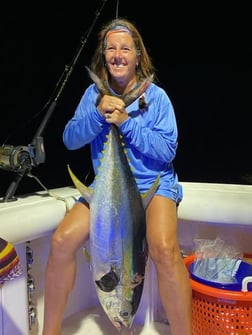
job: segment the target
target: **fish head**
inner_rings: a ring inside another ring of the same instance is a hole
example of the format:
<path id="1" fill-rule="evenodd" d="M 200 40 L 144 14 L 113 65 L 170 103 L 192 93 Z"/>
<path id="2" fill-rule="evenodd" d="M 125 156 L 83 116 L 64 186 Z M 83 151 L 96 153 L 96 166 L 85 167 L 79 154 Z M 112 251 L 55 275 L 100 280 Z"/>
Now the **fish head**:
<path id="1" fill-rule="evenodd" d="M 114 290 L 111 292 L 105 292 L 98 289 L 98 295 L 101 305 L 107 316 L 115 328 L 119 331 L 121 331 L 123 327 L 130 328 L 133 322 L 134 316 L 135 316 L 134 309 L 131 302 L 124 297 L 120 296 L 116 290 Z"/>

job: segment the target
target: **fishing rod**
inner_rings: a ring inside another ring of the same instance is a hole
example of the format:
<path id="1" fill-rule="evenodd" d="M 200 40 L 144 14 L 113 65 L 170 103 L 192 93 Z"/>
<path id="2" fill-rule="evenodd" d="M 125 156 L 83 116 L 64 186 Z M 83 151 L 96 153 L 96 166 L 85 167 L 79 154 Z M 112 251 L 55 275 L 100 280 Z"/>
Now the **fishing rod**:
<path id="1" fill-rule="evenodd" d="M 14 195 L 20 183 L 24 176 L 29 174 L 33 167 L 45 162 L 45 151 L 44 146 L 43 133 L 47 125 L 68 82 L 72 74 L 76 64 L 84 48 L 107 1 L 108 0 L 102 0 L 98 10 L 95 11 L 95 16 L 88 30 L 80 39 L 80 43 L 70 64 L 64 67 L 65 69 L 59 79 L 51 97 L 45 106 L 49 106 L 47 111 L 41 123 L 35 133 L 30 144 L 23 146 L 22 145 L 16 146 L 5 144 L 0 147 L 0 168 L 4 170 L 11 171 L 15 173 L 14 179 L 9 186 L 3 198 L 0 202 L 7 202 L 17 200 L 17 199 Z"/>

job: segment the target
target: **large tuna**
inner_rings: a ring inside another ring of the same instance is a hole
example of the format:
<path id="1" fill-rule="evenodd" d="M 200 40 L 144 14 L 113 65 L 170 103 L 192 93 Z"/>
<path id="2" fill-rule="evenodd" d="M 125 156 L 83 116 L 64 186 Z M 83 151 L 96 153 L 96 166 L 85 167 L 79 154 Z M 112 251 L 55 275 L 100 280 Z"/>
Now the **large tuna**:
<path id="1" fill-rule="evenodd" d="M 123 326 L 130 328 L 139 305 L 143 289 L 145 270 L 148 254 L 145 236 L 146 230 L 146 223 L 145 210 L 158 185 L 159 177 L 148 192 L 140 194 L 129 164 L 122 137 L 117 127 L 112 124 L 104 148 L 104 153 L 95 182 L 94 189 L 88 188 L 78 179 L 68 166 L 70 175 L 76 187 L 90 205 L 90 265 L 98 297 L 103 309 L 114 326 L 120 331 Z M 136 95 L 136 90 L 131 97 L 127 96 L 127 105 L 141 94 Z M 139 92 L 146 88 L 146 83 L 142 83 Z"/>

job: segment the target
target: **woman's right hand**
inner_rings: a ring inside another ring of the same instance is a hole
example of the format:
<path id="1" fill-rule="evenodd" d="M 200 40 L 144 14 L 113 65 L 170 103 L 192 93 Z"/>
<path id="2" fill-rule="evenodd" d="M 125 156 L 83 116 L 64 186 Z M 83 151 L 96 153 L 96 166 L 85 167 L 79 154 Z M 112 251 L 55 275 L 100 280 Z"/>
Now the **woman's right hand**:
<path id="1" fill-rule="evenodd" d="M 100 100 L 98 105 L 97 108 L 100 114 L 105 117 L 107 113 L 111 113 L 117 110 L 121 112 L 123 112 L 125 107 L 125 104 L 123 100 L 117 97 L 110 95 L 104 95 Z"/>

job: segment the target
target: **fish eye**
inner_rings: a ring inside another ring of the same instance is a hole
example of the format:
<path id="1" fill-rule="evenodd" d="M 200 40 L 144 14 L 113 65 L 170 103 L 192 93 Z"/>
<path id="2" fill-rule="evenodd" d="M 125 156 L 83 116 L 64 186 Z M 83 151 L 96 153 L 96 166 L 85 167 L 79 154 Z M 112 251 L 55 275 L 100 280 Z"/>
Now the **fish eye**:
<path id="1" fill-rule="evenodd" d="M 120 316 L 124 318 L 122 319 L 127 319 L 131 316 L 130 315 L 128 311 L 120 311 Z"/>

